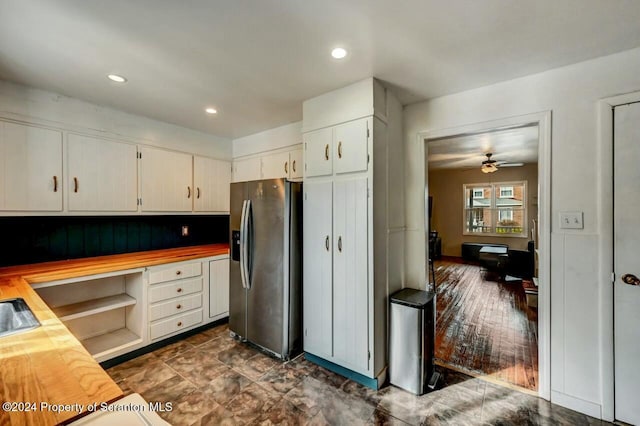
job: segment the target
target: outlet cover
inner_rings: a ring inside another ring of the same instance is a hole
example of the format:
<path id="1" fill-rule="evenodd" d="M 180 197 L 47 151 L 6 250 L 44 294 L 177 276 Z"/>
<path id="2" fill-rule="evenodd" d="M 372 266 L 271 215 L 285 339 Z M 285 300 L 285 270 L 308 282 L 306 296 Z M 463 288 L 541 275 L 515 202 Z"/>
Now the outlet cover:
<path id="1" fill-rule="evenodd" d="M 183 225 L 181 228 L 181 236 L 185 237 L 189 236 L 189 226 L 187 225 Z"/>
<path id="2" fill-rule="evenodd" d="M 583 222 L 583 212 L 579 211 L 570 211 L 566 212 L 560 212 L 560 229 L 584 229 Z"/>

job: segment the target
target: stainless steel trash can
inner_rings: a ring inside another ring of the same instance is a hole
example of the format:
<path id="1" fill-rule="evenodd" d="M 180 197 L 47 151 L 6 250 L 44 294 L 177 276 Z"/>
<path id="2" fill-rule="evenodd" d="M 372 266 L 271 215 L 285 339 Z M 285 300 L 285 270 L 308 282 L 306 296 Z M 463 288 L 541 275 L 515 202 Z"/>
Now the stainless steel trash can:
<path id="1" fill-rule="evenodd" d="M 433 362 L 435 339 L 435 296 L 434 292 L 428 292 L 407 288 L 394 293 L 390 298 L 390 359 L 389 372 L 391 384 L 416 394 L 420 395 L 435 387 L 438 377 L 434 370 Z"/>

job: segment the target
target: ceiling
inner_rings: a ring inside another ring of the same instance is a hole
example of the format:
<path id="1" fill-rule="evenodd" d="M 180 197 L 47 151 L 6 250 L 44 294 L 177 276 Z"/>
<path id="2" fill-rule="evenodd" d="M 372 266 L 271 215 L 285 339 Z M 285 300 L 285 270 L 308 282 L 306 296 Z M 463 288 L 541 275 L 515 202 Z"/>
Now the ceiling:
<path id="1" fill-rule="evenodd" d="M 398 2 L 383 0 L 188 0 L 122 0 L 100 1 L 57 0 L 0 0 L 0 78 L 47 90 L 224 137 L 236 138 L 302 119 L 301 101 L 374 75 L 396 90 L 404 104 L 470 89 L 640 46 L 640 0 L 541 0 L 531 1 L 495 0 L 405 0 Z M 329 51 L 338 44 L 348 49 L 349 54 L 343 61 L 330 58 Z M 117 73 L 129 78 L 127 84 L 118 86 L 106 80 L 107 73 Z M 208 117 L 203 111 L 208 105 L 218 109 L 218 115 Z"/>
<path id="2" fill-rule="evenodd" d="M 528 126 L 518 127 L 470 135 L 465 135 L 450 137 L 429 141 L 427 145 L 428 149 L 427 157 L 429 170 L 448 169 L 475 168 L 479 169 L 483 161 L 487 159 L 485 153 L 492 153 L 492 159 L 498 162 L 531 164 L 538 162 L 538 144 L 539 134 L 537 124 Z"/>

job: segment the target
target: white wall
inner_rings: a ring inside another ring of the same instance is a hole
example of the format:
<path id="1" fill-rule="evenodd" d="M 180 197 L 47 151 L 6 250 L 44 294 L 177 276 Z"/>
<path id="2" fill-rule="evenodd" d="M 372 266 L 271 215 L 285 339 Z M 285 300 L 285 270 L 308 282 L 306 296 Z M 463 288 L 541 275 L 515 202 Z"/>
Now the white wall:
<path id="1" fill-rule="evenodd" d="M 603 362 L 600 325 L 602 316 L 599 294 L 611 285 L 598 269 L 602 224 L 597 212 L 600 201 L 599 161 L 597 101 L 605 97 L 640 90 L 640 48 L 613 55 L 408 106 L 404 109 L 406 238 L 405 263 L 407 285 L 425 282 L 424 203 L 425 168 L 422 143 L 417 136 L 419 132 L 433 131 L 543 111 L 552 111 L 551 220 L 551 378 L 552 401 L 600 417 L 603 401 L 609 398 L 607 384 L 602 382 Z M 584 211 L 584 230 L 559 230 L 558 212 L 571 210 Z"/>
<path id="2" fill-rule="evenodd" d="M 231 160 L 232 144 L 230 139 L 216 136 L 112 109 L 50 92 L 0 80 L 0 117 L 39 123 L 70 130 L 102 134 L 106 137 L 124 139 L 129 141 L 192 153 L 227 160 Z"/>
<path id="3" fill-rule="evenodd" d="M 233 140 L 233 158 L 235 158 L 281 148 L 297 145 L 302 143 L 302 121 L 271 129 L 258 133 Z"/>

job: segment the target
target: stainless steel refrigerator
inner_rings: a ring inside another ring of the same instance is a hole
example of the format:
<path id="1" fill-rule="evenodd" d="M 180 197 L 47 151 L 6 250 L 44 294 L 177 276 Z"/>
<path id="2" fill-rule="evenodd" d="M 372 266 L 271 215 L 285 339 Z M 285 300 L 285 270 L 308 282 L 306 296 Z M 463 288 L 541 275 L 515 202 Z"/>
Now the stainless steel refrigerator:
<path id="1" fill-rule="evenodd" d="M 288 359 L 301 350 L 301 339 L 302 195 L 302 184 L 281 179 L 231 183 L 230 198 L 230 243 L 231 257 L 230 261 L 229 324 L 230 331 L 241 340 L 246 340 L 282 359 Z"/>

